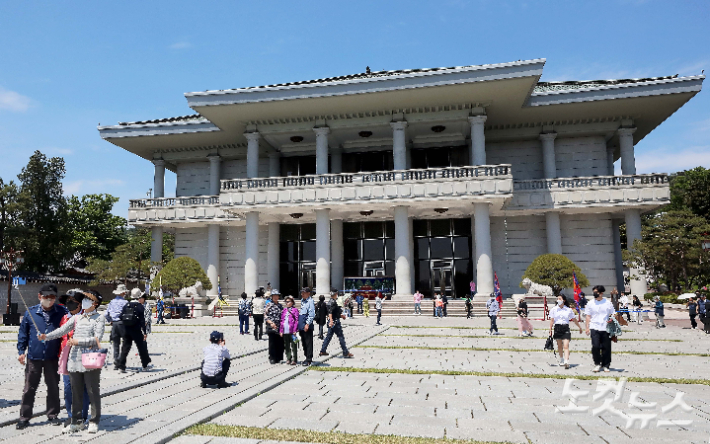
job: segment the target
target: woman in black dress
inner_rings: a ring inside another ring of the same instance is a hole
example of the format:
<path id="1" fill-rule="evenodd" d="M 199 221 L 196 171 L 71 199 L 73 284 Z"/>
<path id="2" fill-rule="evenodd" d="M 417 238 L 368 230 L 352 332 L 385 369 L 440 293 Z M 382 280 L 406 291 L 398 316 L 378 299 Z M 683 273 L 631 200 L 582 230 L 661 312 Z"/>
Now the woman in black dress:
<path id="1" fill-rule="evenodd" d="M 323 328 L 326 322 L 327 318 L 327 305 L 325 301 L 325 296 L 321 295 L 319 298 L 319 302 L 315 305 L 315 321 L 319 327 L 318 339 L 324 339 Z"/>

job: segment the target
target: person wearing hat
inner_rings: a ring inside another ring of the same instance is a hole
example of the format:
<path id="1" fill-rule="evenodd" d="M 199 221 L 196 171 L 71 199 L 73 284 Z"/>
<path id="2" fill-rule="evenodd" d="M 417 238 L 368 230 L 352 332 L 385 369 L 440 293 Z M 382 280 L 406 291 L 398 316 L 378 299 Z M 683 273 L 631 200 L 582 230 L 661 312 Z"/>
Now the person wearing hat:
<path id="1" fill-rule="evenodd" d="M 61 323 L 62 326 L 82 311 L 81 305 L 85 295 L 78 289 L 74 289 L 59 297 L 58 303 L 66 307 L 69 313 L 64 316 Z M 72 405 L 73 401 L 70 377 L 68 373 L 62 375 L 64 386 L 64 395 L 65 407 L 69 419 L 63 424 L 67 426 L 71 425 L 72 411 Z M 84 400 L 82 408 L 82 417 L 84 422 L 88 425 L 89 415 L 89 395 L 84 384 Z M 73 338 L 73 332 L 71 332 L 61 338 L 60 359 L 62 350 L 68 345 L 68 341 Z"/>
<path id="2" fill-rule="evenodd" d="M 47 334 L 60 328 L 61 322 L 67 311 L 63 305 L 55 305 L 57 294 L 57 287 L 53 284 L 44 284 L 38 294 L 39 304 L 28 308 L 24 315 L 19 329 L 17 346 L 18 354 L 18 361 L 25 366 L 25 383 L 21 402 L 20 419 L 16 426 L 17 430 L 27 428 L 32 417 L 36 392 L 43 373 L 47 391 L 47 407 L 46 412 L 49 422 L 53 425 L 59 426 L 63 423 L 57 417 L 60 411 L 59 382 L 58 366 L 61 337 L 51 341 L 40 341 L 38 334 Z"/>
<path id="3" fill-rule="evenodd" d="M 308 366 L 312 364 L 313 350 L 313 324 L 315 317 L 315 306 L 311 294 L 311 290 L 308 286 L 301 290 L 301 302 L 299 312 L 299 319 L 298 323 L 299 327 L 299 331 L 304 352 L 305 359 L 302 364 L 304 366 Z"/>
<path id="4" fill-rule="evenodd" d="M 223 333 L 214 330 L 210 335 L 210 344 L 203 349 L 203 359 L 201 367 L 201 387 L 204 388 L 208 385 L 217 385 L 218 388 L 224 388 L 232 385 L 225 381 L 231 363 L 229 350 L 225 347 L 226 343 Z"/>
<path id="5" fill-rule="evenodd" d="M 112 327 L 110 334 L 110 341 L 113 345 L 114 370 L 120 370 L 118 363 L 120 355 L 122 338 L 125 343 L 125 329 L 121 317 L 124 308 L 127 303 L 125 298 L 128 294 L 128 288 L 123 284 L 119 284 L 116 289 L 112 292 L 115 296 L 108 305 L 105 316 L 107 321 Z"/>
<path id="6" fill-rule="evenodd" d="M 321 346 L 320 356 L 328 356 L 327 348 L 331 339 L 334 335 L 338 336 L 344 358 L 353 358 L 354 355 L 348 351 L 340 320 L 345 319 L 345 315 L 342 314 L 342 308 L 337 302 L 338 295 L 337 291 L 333 291 L 328 306 L 328 331 L 325 339 Z"/>
<path id="7" fill-rule="evenodd" d="M 145 324 L 145 317 L 144 306 L 137 301 L 141 298 L 142 293 L 139 289 L 135 288 L 131 290 L 131 301 L 126 303 L 122 311 L 121 317 L 124 330 L 124 336 L 120 356 L 116 365 L 122 373 L 126 373 L 126 360 L 134 341 L 139 353 L 143 371 L 148 371 L 151 360 L 148 352 L 146 340 L 147 334 Z"/>

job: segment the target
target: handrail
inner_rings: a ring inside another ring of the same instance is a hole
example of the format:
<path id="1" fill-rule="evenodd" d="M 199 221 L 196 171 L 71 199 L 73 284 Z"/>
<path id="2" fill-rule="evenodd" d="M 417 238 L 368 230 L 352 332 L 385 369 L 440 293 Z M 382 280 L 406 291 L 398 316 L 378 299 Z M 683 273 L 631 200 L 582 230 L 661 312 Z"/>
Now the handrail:
<path id="1" fill-rule="evenodd" d="M 188 197 L 154 198 L 134 199 L 129 201 L 129 208 L 154 208 L 158 207 L 195 206 L 215 205 L 219 204 L 219 196 L 190 196 Z"/>
<path id="2" fill-rule="evenodd" d="M 514 181 L 514 191 L 541 190 L 564 189 L 583 188 L 594 188 L 598 187 L 607 188 L 611 188 L 619 186 L 640 185 L 659 185 L 668 183 L 668 175 L 655 173 L 654 174 L 638 175 L 606 176 L 549 179 L 545 179 Z"/>
<path id="3" fill-rule="evenodd" d="M 507 164 L 500 165 L 488 165 L 405 170 L 313 175 L 299 176 L 244 179 L 230 179 L 221 181 L 221 191 L 228 191 L 233 190 L 286 188 L 301 187 L 387 183 L 441 179 L 483 178 L 490 177 L 507 176 L 511 174 L 511 165 Z"/>

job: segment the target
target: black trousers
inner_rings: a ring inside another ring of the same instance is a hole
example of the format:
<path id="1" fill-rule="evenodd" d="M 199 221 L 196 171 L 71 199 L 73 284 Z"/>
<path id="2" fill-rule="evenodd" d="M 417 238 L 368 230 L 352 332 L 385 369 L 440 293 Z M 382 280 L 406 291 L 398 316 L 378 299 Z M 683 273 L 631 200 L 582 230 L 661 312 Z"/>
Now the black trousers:
<path id="1" fill-rule="evenodd" d="M 50 360 L 35 360 L 27 359 L 25 371 L 25 383 L 21 403 L 20 420 L 25 421 L 29 421 L 33 414 L 33 408 L 36 392 L 39 385 L 42 374 L 44 374 L 44 378 L 47 389 L 47 414 L 48 418 L 56 418 L 60 411 L 59 381 L 60 375 L 57 373 L 58 369 L 58 358 Z"/>
<path id="2" fill-rule="evenodd" d="M 110 340 L 113 345 L 113 353 L 114 365 L 117 366 L 118 364 L 121 352 L 121 344 L 122 340 L 125 336 L 125 327 L 121 321 L 117 321 L 112 323 L 112 327 L 110 335 Z"/>
<path id="3" fill-rule="evenodd" d="M 253 314 L 254 328 L 254 336 L 256 340 L 258 340 L 262 339 L 263 335 L 263 331 L 264 315 L 262 314 Z"/>
<path id="4" fill-rule="evenodd" d="M 308 327 L 308 331 L 302 331 L 299 333 L 301 338 L 305 359 L 308 362 L 312 361 L 313 355 L 313 331 L 314 325 L 310 324 Z"/>
<path id="5" fill-rule="evenodd" d="M 381 309 L 377 309 L 377 324 L 380 324 L 381 317 L 382 311 Z"/>
<path id="6" fill-rule="evenodd" d="M 204 384 L 209 385 L 217 385 L 225 382 L 231 363 L 230 359 L 224 359 L 222 363 L 222 370 L 213 376 L 207 376 L 201 372 L 201 380 Z"/>
<path id="7" fill-rule="evenodd" d="M 100 421 L 101 413 L 100 378 L 101 368 L 84 372 L 71 372 L 69 376 L 71 382 L 73 402 L 72 407 L 72 424 L 81 424 L 83 420 L 82 413 L 84 392 L 86 389 L 91 405 L 91 417 L 89 421 L 98 424 Z"/>
<path id="8" fill-rule="evenodd" d="M 324 336 L 324 324 L 320 324 L 319 322 L 318 327 L 319 325 L 319 330 L 318 337 L 322 339 Z"/>
<path id="9" fill-rule="evenodd" d="M 133 342 L 135 342 L 141 361 L 143 367 L 146 367 L 151 361 L 148 351 L 147 344 L 144 339 L 140 326 L 136 325 L 131 327 L 125 326 L 125 334 L 120 356 L 116 367 L 120 369 L 125 369 L 127 357 L 130 351 Z"/>
<path id="10" fill-rule="evenodd" d="M 609 367 L 611 363 L 612 353 L 612 342 L 609 333 L 605 331 L 591 330 L 590 333 L 592 344 L 592 356 L 595 365 L 600 365 L 603 367 Z"/>
<path id="11" fill-rule="evenodd" d="M 283 339 L 278 332 L 273 331 L 269 331 L 268 333 L 269 347 L 268 345 L 269 357 L 270 361 L 278 362 L 283 361 L 284 348 Z"/>

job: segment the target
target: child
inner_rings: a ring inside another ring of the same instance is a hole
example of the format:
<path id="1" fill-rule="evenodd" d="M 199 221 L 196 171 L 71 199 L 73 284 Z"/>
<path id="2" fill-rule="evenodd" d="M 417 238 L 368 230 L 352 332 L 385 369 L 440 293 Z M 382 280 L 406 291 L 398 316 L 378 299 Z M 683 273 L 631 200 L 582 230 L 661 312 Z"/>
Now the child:
<path id="1" fill-rule="evenodd" d="M 210 335 L 210 344 L 203 349 L 204 357 L 202 362 L 201 381 L 201 387 L 204 388 L 208 385 L 217 385 L 218 388 L 224 388 L 232 385 L 225 381 L 231 363 L 229 351 L 225 346 L 226 342 L 222 333 L 214 330 Z"/>

